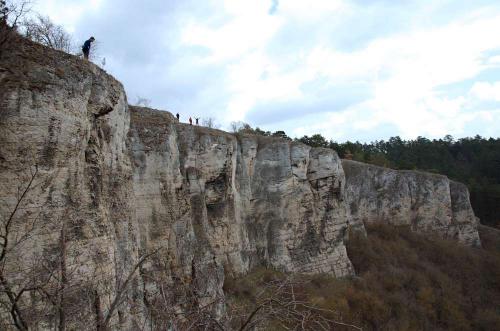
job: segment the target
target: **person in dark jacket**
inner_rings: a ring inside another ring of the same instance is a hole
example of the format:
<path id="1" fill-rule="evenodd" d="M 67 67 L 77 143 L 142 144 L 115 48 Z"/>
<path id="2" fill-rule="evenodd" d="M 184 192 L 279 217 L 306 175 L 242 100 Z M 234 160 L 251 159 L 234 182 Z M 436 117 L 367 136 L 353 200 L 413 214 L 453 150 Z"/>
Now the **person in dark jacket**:
<path id="1" fill-rule="evenodd" d="M 178 119 L 178 122 L 180 117 L 178 112 L 176 115 L 177 121 Z"/>
<path id="2" fill-rule="evenodd" d="M 94 37 L 90 37 L 90 39 L 86 40 L 82 47 L 82 49 L 84 56 L 85 59 L 88 60 L 91 46 L 91 43 L 95 41 L 95 39 Z"/>

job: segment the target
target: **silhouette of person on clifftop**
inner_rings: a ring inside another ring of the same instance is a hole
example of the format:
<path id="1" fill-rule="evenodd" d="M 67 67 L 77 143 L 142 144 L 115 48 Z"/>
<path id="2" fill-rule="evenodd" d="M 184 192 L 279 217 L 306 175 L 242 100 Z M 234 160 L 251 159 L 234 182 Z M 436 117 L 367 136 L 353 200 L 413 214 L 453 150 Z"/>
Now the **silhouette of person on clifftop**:
<path id="1" fill-rule="evenodd" d="M 177 121 L 178 119 L 178 122 L 180 117 L 178 112 L 176 115 Z"/>
<path id="2" fill-rule="evenodd" d="M 193 118 L 189 117 L 189 122 L 191 126 L 192 124 L 192 119 Z"/>
<path id="3" fill-rule="evenodd" d="M 95 39 L 93 36 L 84 42 L 84 43 L 82 47 L 83 55 L 84 55 L 84 59 L 88 60 L 91 46 L 91 43 L 95 41 Z"/>

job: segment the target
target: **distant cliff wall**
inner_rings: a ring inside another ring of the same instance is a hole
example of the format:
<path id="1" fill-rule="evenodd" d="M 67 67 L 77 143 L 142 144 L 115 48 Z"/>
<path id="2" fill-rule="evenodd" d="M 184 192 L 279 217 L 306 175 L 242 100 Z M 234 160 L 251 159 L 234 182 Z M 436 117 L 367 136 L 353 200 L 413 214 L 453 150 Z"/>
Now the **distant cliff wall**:
<path id="1" fill-rule="evenodd" d="M 342 163 L 346 176 L 346 202 L 348 207 L 349 221 L 352 226 L 363 229 L 365 223 L 383 222 L 396 225 L 407 225 L 417 231 L 426 232 L 457 240 L 468 245 L 477 246 L 481 244 L 477 230 L 478 222 L 475 217 L 470 204 L 467 188 L 462 184 L 450 180 L 445 176 L 416 171 L 398 171 L 344 159 Z"/>

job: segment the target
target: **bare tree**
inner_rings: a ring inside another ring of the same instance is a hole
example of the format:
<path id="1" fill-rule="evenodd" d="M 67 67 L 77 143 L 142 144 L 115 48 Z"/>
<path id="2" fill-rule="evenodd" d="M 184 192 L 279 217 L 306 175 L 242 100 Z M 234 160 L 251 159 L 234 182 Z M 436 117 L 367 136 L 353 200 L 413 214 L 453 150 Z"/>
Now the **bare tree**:
<path id="1" fill-rule="evenodd" d="M 227 300 L 222 293 L 203 294 L 203 290 L 197 287 L 193 280 L 185 280 L 182 276 L 168 281 L 160 276 L 155 276 L 157 272 L 150 270 L 142 272 L 145 277 L 155 284 L 156 291 L 145 293 L 145 301 L 149 312 L 149 327 L 147 321 L 140 323 L 139 330 L 162 330 L 166 328 L 174 330 L 217 330 L 224 331 L 234 330 L 247 331 L 255 329 L 267 329 L 273 326 L 279 326 L 285 330 L 329 330 L 342 329 L 361 330 L 361 328 L 342 321 L 342 316 L 331 310 L 321 308 L 306 300 L 299 293 L 308 281 L 296 280 L 293 276 L 266 282 L 257 295 L 246 302 L 239 300 L 226 304 Z M 206 281 L 212 279 L 215 275 L 201 265 L 194 264 L 197 276 Z M 163 261 L 156 261 L 156 267 L 164 271 L 171 262 L 167 259 Z M 227 308 L 225 314 L 217 314 L 221 305 Z"/>
<path id="2" fill-rule="evenodd" d="M 215 118 L 212 117 L 202 118 L 202 125 L 206 127 L 211 128 L 217 129 L 221 126 L 216 122 Z"/>
<path id="3" fill-rule="evenodd" d="M 18 22 L 22 20 L 31 9 L 31 1 L 27 0 L 19 1 L 14 1 L 0 0 L 0 54 L 1 54 L 6 45 L 10 42 L 17 36 L 18 36 L 17 31 Z"/>
<path id="4" fill-rule="evenodd" d="M 27 184 L 23 187 L 19 187 L 16 201 L 10 213 L 6 215 L 2 213 L 0 225 L 0 293 L 6 297 L 6 302 L 0 295 L 0 299 L 12 319 L 13 325 L 20 330 L 28 330 L 29 324 L 23 305 L 23 298 L 25 294 L 37 291 L 43 288 L 53 277 L 52 273 L 48 272 L 43 275 L 39 275 L 34 271 L 38 269 L 38 265 L 25 269 L 10 260 L 14 254 L 20 255 L 17 251 L 22 250 L 21 246 L 35 235 L 36 227 L 40 214 L 39 212 L 32 215 L 25 210 L 25 205 L 28 196 L 35 186 L 35 182 L 38 175 L 38 166 L 30 168 L 30 175 Z M 8 268 L 14 266 L 14 268 Z"/>
<path id="5" fill-rule="evenodd" d="M 139 268 L 150 258 L 157 253 L 163 248 L 159 248 L 149 253 L 145 254 L 141 257 L 138 260 L 131 269 L 124 280 L 119 280 L 115 289 L 113 297 L 105 315 L 103 314 L 101 307 L 101 301 L 100 296 L 97 291 L 94 291 L 94 306 L 96 318 L 96 329 L 99 331 L 105 331 L 109 330 L 110 326 L 110 322 L 119 306 L 124 302 L 125 294 L 131 281 L 134 279 Z"/>
<path id="6" fill-rule="evenodd" d="M 29 167 L 29 176 L 21 175 L 21 181 L 15 203 L 11 208 L 3 208 L 10 205 L 7 200 L 1 204 L 0 221 L 0 317 L 10 316 L 11 321 L 10 325 L 19 330 L 26 330 L 36 328 L 39 323 L 55 323 L 61 331 L 67 329 L 68 315 L 74 315 L 80 312 L 86 303 L 85 298 L 82 294 L 89 282 L 83 281 L 74 274 L 86 263 L 74 258 L 71 267 L 67 260 L 68 243 L 66 222 L 67 212 L 61 217 L 54 218 L 46 215 L 48 206 L 46 200 L 39 198 L 39 192 L 49 185 L 50 177 L 46 178 L 40 176 L 38 166 Z M 60 231 L 59 240 L 52 242 L 49 234 L 60 224 Z M 51 205 L 57 208 L 61 206 L 59 201 L 52 200 Z M 43 222 L 39 221 L 44 215 Z"/>
<path id="7" fill-rule="evenodd" d="M 139 96 L 137 96 L 137 100 L 135 104 L 136 106 L 149 107 L 150 107 L 151 103 L 151 99 L 149 99 Z"/>
<path id="8" fill-rule="evenodd" d="M 245 133 L 254 133 L 254 131 L 252 127 L 247 123 L 240 121 L 234 121 L 230 123 L 231 129 L 233 133 L 240 133 L 238 132 Z"/>
<path id="9" fill-rule="evenodd" d="M 141 274 L 145 283 L 150 285 L 145 287 L 144 300 L 147 311 L 144 321 L 136 321 L 138 330 L 220 330 L 228 330 L 222 313 L 225 309 L 225 299 L 223 293 L 215 284 L 220 284 L 223 276 L 216 271 L 217 267 L 215 260 L 192 262 L 191 269 L 196 271 L 187 276 L 182 269 L 176 267 L 177 263 L 171 255 L 167 254 L 157 255 L 151 265 L 141 268 Z"/>
<path id="10" fill-rule="evenodd" d="M 68 209 L 58 218 L 43 218 L 43 222 L 39 221 L 41 215 L 45 216 L 47 207 L 45 199 L 39 199 L 38 193 L 49 185 L 50 178 L 41 178 L 38 166 L 29 168 L 29 174 L 20 176 L 21 181 L 15 201 L 0 200 L 0 276 L 0 330 L 4 327 L 25 330 L 37 329 L 39 325 L 55 325 L 61 330 L 80 328 L 82 320 L 88 320 L 95 315 L 97 330 L 108 330 L 117 310 L 125 301 L 127 292 L 141 265 L 161 249 L 142 255 L 123 278 L 117 278 L 116 285 L 107 287 L 105 293 L 110 296 L 108 300 L 103 300 L 106 304 L 105 309 L 101 310 L 101 297 L 96 289 L 104 284 L 111 284 L 104 272 L 89 272 L 97 257 L 78 253 L 78 241 L 70 250 L 67 232 Z M 60 228 L 58 240 L 48 240 L 53 238 L 50 234 L 58 227 Z M 58 200 L 50 203 L 59 204 Z"/>
<path id="11" fill-rule="evenodd" d="M 241 128 L 243 124 L 243 122 L 239 121 L 232 121 L 230 124 L 231 130 L 233 133 L 237 133 Z"/>
<path id="12" fill-rule="evenodd" d="M 0 18 L 1 22 L 6 23 L 6 22 L 8 15 L 9 8 L 8 8 L 5 0 L 1 0 L 0 3 Z"/>
<path id="13" fill-rule="evenodd" d="M 16 214 L 20 208 L 25 198 L 32 186 L 38 172 L 38 168 L 35 169 L 27 185 L 18 197 L 15 206 L 6 219 L 2 218 L 0 237 L 1 241 L 0 246 L 1 251 L 0 252 L 0 279 L 1 291 L 8 297 L 8 310 L 12 319 L 14 326 L 20 330 L 27 330 L 28 326 L 26 319 L 19 305 L 19 302 L 24 292 L 27 292 L 27 289 L 21 289 L 16 293 L 14 286 L 10 283 L 5 274 L 5 266 L 8 255 L 11 249 L 17 245 L 16 239 L 13 243 L 10 241 L 12 237 L 12 228 L 15 226 Z"/>
<path id="14" fill-rule="evenodd" d="M 33 2 L 30 0 L 2 0 L 0 3 L 0 20 L 14 28 L 17 28 L 19 22 L 21 22 L 31 11 Z"/>
<path id="15" fill-rule="evenodd" d="M 28 19 L 23 24 L 24 32 L 27 38 L 44 45 L 55 49 L 70 53 L 72 48 L 72 39 L 69 33 L 66 32 L 63 27 L 52 22 L 48 16 L 37 15 L 34 19 Z"/>
<path id="16" fill-rule="evenodd" d="M 342 322 L 341 316 L 334 311 L 318 307 L 311 303 L 298 297 L 296 289 L 304 286 L 304 281 L 293 280 L 293 276 L 268 282 L 256 297 L 254 302 L 250 305 L 235 307 L 230 314 L 230 318 L 235 329 L 242 331 L 257 329 L 268 326 L 271 322 L 286 330 L 334 330 L 338 327 L 348 328 L 354 330 L 362 330 L 360 327 L 347 323 Z"/>

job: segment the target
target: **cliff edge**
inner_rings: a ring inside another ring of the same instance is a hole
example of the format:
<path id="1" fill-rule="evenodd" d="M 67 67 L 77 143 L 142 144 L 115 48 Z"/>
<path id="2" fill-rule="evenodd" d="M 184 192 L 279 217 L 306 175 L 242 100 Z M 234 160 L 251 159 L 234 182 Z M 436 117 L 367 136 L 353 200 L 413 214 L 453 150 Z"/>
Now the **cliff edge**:
<path id="1" fill-rule="evenodd" d="M 168 112 L 129 106 L 122 84 L 91 63 L 27 41 L 19 41 L 0 56 L 0 197 L 2 217 L 14 224 L 4 236 L 11 239 L 4 249 L 7 253 L 2 263 L 6 266 L 2 277 L 13 279 L 9 286 L 15 289 L 32 280 L 37 269 L 64 264 L 71 276 L 66 278 L 65 288 L 78 285 L 79 290 L 66 294 L 65 301 L 82 297 L 80 311 L 67 323 L 81 329 L 81 320 L 93 320 L 99 309 L 113 329 L 134 329 L 142 323 L 160 324 L 166 315 L 158 306 L 175 314 L 183 311 L 185 306 L 214 304 L 213 313 L 221 319 L 224 315 L 224 276 L 243 274 L 255 266 L 264 265 L 287 272 L 328 273 L 341 277 L 355 274 L 345 248 L 349 228 L 364 230 L 364 223 L 381 222 L 410 226 L 417 231 L 430 232 L 471 245 L 480 245 L 476 219 L 470 205 L 466 187 L 439 175 L 410 171 L 397 171 L 340 159 L 335 151 L 271 137 L 229 133 L 180 123 Z M 51 300 L 40 293 L 23 300 L 26 308 L 44 302 L 32 324 L 49 329 L 52 313 L 45 311 Z M 118 292 L 120 304 L 115 307 L 113 298 Z M 155 252 L 146 261 L 140 257 Z M 58 281 L 48 278 L 47 285 Z"/>

